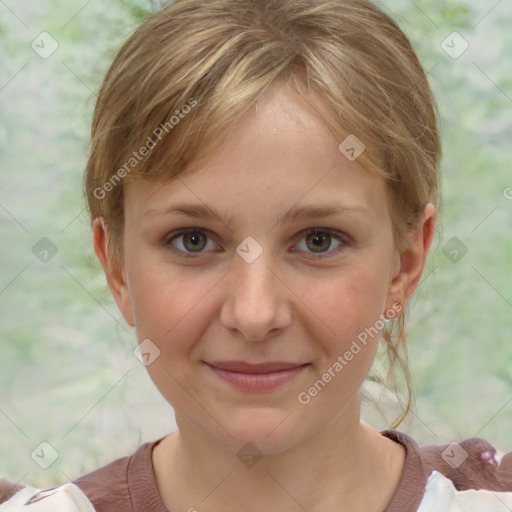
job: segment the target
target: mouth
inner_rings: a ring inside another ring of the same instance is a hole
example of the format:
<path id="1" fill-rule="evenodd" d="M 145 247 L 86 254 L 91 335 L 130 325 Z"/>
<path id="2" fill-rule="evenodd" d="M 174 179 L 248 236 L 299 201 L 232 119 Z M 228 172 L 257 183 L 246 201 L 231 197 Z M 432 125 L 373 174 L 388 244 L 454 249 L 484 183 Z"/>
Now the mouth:
<path id="1" fill-rule="evenodd" d="M 204 363 L 217 377 L 235 387 L 247 391 L 266 391 L 275 389 L 292 380 L 304 371 L 310 364 L 274 362 L 259 364 L 251 364 L 239 361 L 221 361 L 223 362 Z"/>

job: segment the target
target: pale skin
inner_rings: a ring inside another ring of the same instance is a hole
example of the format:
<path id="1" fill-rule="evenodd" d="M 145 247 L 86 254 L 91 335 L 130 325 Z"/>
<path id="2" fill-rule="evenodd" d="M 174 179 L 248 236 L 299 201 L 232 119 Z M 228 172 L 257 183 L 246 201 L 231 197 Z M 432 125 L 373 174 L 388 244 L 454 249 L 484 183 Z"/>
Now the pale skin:
<path id="1" fill-rule="evenodd" d="M 172 181 L 125 183 L 125 220 L 123 260 L 120 267 L 113 267 L 107 244 L 108 230 L 100 218 L 93 223 L 94 247 L 115 300 L 127 323 L 136 328 L 138 340 L 150 339 L 159 347 L 161 354 L 147 369 L 162 395 L 173 406 L 179 431 L 167 436 L 153 451 L 154 473 L 163 502 L 170 511 L 229 512 L 243 510 L 254 512 L 384 511 L 397 488 L 406 458 L 403 448 L 360 420 L 360 388 L 373 363 L 380 338 L 376 336 L 305 406 L 296 397 L 312 386 L 365 328 L 374 325 L 381 314 L 399 302 L 404 309 L 420 280 L 435 230 L 436 208 L 428 203 L 412 239 L 412 248 L 401 253 L 395 248 L 385 182 L 339 152 L 338 141 L 315 110 L 291 89 L 282 85 L 271 90 L 238 120 L 227 142 L 203 164 Z M 310 362 L 305 371 L 279 388 L 262 393 L 237 390 L 206 369 L 202 361 L 223 360 Z M 172 214 L 148 214 L 148 210 L 179 203 L 201 204 L 225 212 L 232 222 Z M 277 223 L 290 208 L 334 203 L 358 207 L 323 218 L 303 218 Z M 251 264 L 238 255 L 235 249 L 250 235 L 264 251 Z M 248 441 L 257 447 L 263 457 L 251 468 L 242 464 L 236 454 Z M 195 244 L 185 235 L 170 240 L 180 228 L 197 228 Z M 324 232 L 327 227 L 349 237 L 341 243 Z M 303 230 L 314 228 L 326 238 L 316 243 Z"/>

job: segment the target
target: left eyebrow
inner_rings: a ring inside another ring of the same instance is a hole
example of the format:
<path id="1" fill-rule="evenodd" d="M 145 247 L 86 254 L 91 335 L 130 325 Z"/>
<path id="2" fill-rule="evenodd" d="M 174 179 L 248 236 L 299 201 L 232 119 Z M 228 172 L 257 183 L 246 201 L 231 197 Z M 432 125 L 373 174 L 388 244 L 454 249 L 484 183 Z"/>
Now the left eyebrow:
<path id="1" fill-rule="evenodd" d="M 309 205 L 290 208 L 282 217 L 278 222 L 278 224 L 305 218 L 323 218 L 343 213 L 350 214 L 358 214 L 373 219 L 373 216 L 369 210 L 359 205 L 341 204 L 328 204 L 324 205 Z M 209 207 L 203 204 L 194 204 L 180 203 L 174 205 L 152 208 L 143 213 L 143 217 L 154 215 L 170 214 L 175 215 L 183 215 L 195 218 L 203 218 L 221 221 L 229 227 L 231 227 L 232 217 L 228 216 L 224 211 L 220 211 L 213 207 Z"/>
<path id="2" fill-rule="evenodd" d="M 343 213 L 348 214 L 358 214 L 373 219 L 373 216 L 370 211 L 362 206 L 346 204 L 329 204 L 325 205 L 309 205 L 298 207 L 293 207 L 285 213 L 279 222 L 281 224 L 287 221 L 305 218 L 323 218 Z"/>

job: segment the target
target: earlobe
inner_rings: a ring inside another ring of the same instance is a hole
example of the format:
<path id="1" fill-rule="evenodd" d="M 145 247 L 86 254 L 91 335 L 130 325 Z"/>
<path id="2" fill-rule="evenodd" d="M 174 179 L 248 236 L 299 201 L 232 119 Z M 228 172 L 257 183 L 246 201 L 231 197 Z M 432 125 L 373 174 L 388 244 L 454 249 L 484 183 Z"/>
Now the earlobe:
<path id="1" fill-rule="evenodd" d="M 389 307 L 394 303 L 398 302 L 402 304 L 404 311 L 410 298 L 419 284 L 434 235 L 437 213 L 433 204 L 428 203 L 424 210 L 415 232 L 411 234 L 411 247 L 399 254 L 399 270 L 391 280 L 388 296 Z"/>
<path id="2" fill-rule="evenodd" d="M 94 219 L 92 227 L 93 231 L 93 242 L 94 250 L 103 268 L 108 285 L 114 299 L 124 318 L 128 325 L 134 327 L 135 325 L 131 300 L 127 283 L 125 278 L 125 274 L 121 268 L 117 268 L 113 263 L 109 245 L 109 241 L 107 225 L 103 217 L 98 217 Z"/>

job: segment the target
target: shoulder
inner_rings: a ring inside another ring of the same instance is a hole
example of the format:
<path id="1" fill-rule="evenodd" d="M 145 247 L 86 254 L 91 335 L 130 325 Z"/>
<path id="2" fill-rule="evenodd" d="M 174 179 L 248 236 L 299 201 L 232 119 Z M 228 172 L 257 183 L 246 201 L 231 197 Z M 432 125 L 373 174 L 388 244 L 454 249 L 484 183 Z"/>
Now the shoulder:
<path id="1" fill-rule="evenodd" d="M 142 444 L 132 455 L 117 459 L 102 467 L 84 475 L 64 485 L 48 489 L 39 489 L 23 483 L 12 483 L 0 476 L 0 512 L 16 512 L 22 509 L 28 512 L 91 512 L 97 511 L 108 512 L 130 511 L 134 509 L 132 501 L 132 487 L 137 488 L 140 479 L 147 473 L 152 472 L 150 463 L 151 449 L 158 441 Z"/>
<path id="2" fill-rule="evenodd" d="M 500 451 L 489 441 L 480 437 L 472 437 L 444 444 L 428 444 L 420 447 L 423 463 L 428 473 L 436 470 L 450 480 L 457 490 L 475 490 L 482 489 L 486 490 L 512 492 L 512 451 L 504 452 Z"/>
<path id="3" fill-rule="evenodd" d="M 72 483 L 81 489 L 98 510 L 110 511 L 121 503 L 130 503 L 130 495 L 127 483 L 126 475 L 131 456 L 125 456 L 114 461 L 100 468 L 75 479 Z"/>
<path id="4" fill-rule="evenodd" d="M 403 445 L 406 451 L 406 459 L 400 483 L 386 512 L 401 512 L 406 509 L 421 512 L 474 512 L 478 511 L 495 512 L 512 510 L 512 451 L 506 452 L 499 451 L 492 443 L 482 437 L 472 437 L 449 443 L 420 445 L 408 435 L 395 430 L 387 430 L 380 433 Z"/>
<path id="5" fill-rule="evenodd" d="M 149 470 L 147 463 L 151 453 L 151 449 L 155 442 L 142 444 L 132 455 L 119 458 L 100 468 L 75 479 L 72 483 L 78 487 L 85 493 L 96 509 L 105 512 L 117 512 L 121 510 L 132 510 L 131 485 L 137 485 L 138 473 Z"/>

